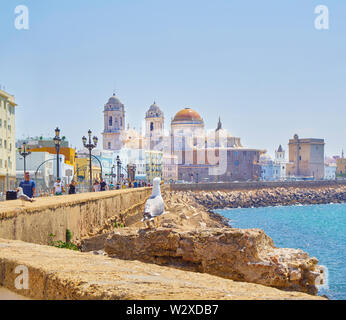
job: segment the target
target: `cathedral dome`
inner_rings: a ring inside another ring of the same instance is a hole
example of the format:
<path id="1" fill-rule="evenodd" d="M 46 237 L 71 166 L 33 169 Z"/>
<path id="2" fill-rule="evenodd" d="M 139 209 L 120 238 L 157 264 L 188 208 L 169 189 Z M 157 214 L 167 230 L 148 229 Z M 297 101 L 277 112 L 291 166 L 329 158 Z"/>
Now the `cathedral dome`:
<path id="1" fill-rule="evenodd" d="M 150 106 L 150 107 L 146 114 L 146 118 L 156 118 L 163 117 L 163 113 L 160 108 L 159 108 L 155 102 Z"/>
<path id="2" fill-rule="evenodd" d="M 113 96 L 109 98 L 109 99 L 106 105 L 105 104 L 105 109 L 108 110 L 110 109 L 115 110 L 113 109 L 119 110 L 124 107 L 124 106 L 117 97 L 116 97 L 114 93 Z"/>
<path id="3" fill-rule="evenodd" d="M 203 124 L 203 120 L 199 114 L 194 110 L 190 108 L 185 108 L 177 113 L 174 118 L 172 122 L 172 124 L 177 123 L 186 123 L 199 124 Z"/>

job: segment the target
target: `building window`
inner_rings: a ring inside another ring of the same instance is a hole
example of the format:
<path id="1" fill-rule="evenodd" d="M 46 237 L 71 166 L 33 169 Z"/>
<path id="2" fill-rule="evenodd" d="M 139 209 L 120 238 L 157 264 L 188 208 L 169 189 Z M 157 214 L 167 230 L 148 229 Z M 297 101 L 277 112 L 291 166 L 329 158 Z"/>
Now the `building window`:
<path id="1" fill-rule="evenodd" d="M 150 124 L 150 131 L 154 131 L 154 124 L 152 121 Z"/>
<path id="2" fill-rule="evenodd" d="M 111 142 L 108 142 L 108 149 L 111 149 Z"/>
<path id="3" fill-rule="evenodd" d="M 112 126 L 113 124 L 113 122 L 112 115 L 109 119 L 109 126 Z"/>

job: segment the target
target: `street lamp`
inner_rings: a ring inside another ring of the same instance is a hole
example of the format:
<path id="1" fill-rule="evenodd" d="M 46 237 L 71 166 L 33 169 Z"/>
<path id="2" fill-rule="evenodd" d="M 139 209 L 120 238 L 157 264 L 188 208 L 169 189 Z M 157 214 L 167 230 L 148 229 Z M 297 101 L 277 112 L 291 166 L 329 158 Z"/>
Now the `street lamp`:
<path id="1" fill-rule="evenodd" d="M 120 184 L 120 180 L 121 168 L 121 164 L 122 164 L 120 159 L 119 154 L 116 159 L 117 165 L 117 184 Z"/>
<path id="2" fill-rule="evenodd" d="M 28 148 L 27 150 L 27 146 L 26 142 L 23 142 L 22 147 L 20 147 L 18 148 L 18 152 L 24 159 L 24 175 L 25 177 L 26 169 L 26 157 L 32 153 L 30 152 Z"/>
<path id="3" fill-rule="evenodd" d="M 60 145 L 62 140 L 60 137 L 60 129 L 57 127 L 55 130 L 55 136 L 53 140 L 55 145 L 57 156 L 57 179 L 60 178 L 60 174 L 59 169 L 60 165 L 59 160 Z"/>
<path id="4" fill-rule="evenodd" d="M 94 148 L 96 148 L 98 141 L 98 139 L 95 135 L 92 139 L 91 136 L 92 132 L 90 129 L 88 132 L 89 141 L 84 135 L 82 139 L 82 140 L 84 147 L 88 149 L 89 150 L 89 154 L 90 168 L 89 167 L 90 175 L 90 191 L 92 191 L 92 153 L 91 153 Z M 93 139 L 93 144 L 92 142 Z"/>
<path id="5" fill-rule="evenodd" d="M 111 168 L 111 182 L 114 186 L 114 172 L 115 166 L 114 164 Z"/>

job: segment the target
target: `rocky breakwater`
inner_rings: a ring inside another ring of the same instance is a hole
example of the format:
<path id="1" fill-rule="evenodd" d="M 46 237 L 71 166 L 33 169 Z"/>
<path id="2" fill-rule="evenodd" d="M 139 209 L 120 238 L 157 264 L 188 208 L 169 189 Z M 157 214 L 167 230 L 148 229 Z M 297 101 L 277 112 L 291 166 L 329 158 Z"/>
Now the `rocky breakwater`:
<path id="1" fill-rule="evenodd" d="M 244 207 L 243 208 L 255 207 L 276 206 L 281 205 L 285 206 L 301 204 L 303 205 L 335 203 L 342 203 L 346 202 L 346 186 L 339 186 L 335 187 L 307 188 L 270 188 L 251 190 L 229 191 L 212 191 L 206 192 L 202 191 L 198 192 L 177 192 L 191 197 L 199 204 L 209 209 L 232 208 Z"/>
<path id="2" fill-rule="evenodd" d="M 323 269 L 319 266 L 317 258 L 312 258 L 306 253 L 300 250 L 276 248 L 271 238 L 266 235 L 262 230 L 256 229 L 245 230 L 226 228 L 207 228 L 191 230 L 185 230 L 169 228 L 165 228 L 138 230 L 127 228 L 115 231 L 108 236 L 105 245 L 105 251 L 109 256 L 127 260 L 136 260 L 158 264 L 201 273 L 206 273 L 233 280 L 254 283 L 286 290 L 298 291 L 313 294 L 317 293 L 316 285 L 323 276 Z"/>

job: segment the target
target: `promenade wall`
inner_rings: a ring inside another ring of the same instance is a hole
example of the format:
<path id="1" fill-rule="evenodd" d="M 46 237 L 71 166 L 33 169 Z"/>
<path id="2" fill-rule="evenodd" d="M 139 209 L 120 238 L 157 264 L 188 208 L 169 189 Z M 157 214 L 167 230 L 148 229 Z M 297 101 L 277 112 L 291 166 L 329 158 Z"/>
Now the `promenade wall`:
<path id="1" fill-rule="evenodd" d="M 339 186 L 346 185 L 346 180 L 323 180 L 319 181 L 284 181 L 262 182 L 240 182 L 218 183 L 179 184 L 170 184 L 171 191 L 210 191 L 233 190 L 252 190 L 268 188 L 287 188 L 291 187 L 298 188 L 315 188 L 326 187 Z"/>
<path id="2" fill-rule="evenodd" d="M 52 240 L 50 236 L 52 234 L 56 235 L 54 240 L 59 240 L 66 241 L 66 229 L 72 232 L 72 241 L 77 241 L 92 234 L 96 230 L 103 227 L 107 220 L 114 217 L 118 217 L 118 221 L 126 225 L 131 223 L 131 219 L 138 214 L 143 208 L 145 202 L 151 193 L 151 188 L 140 188 L 138 189 L 117 190 L 95 193 L 87 193 L 55 197 L 39 198 L 33 203 L 23 202 L 19 200 L 0 202 L 0 238 L 12 240 L 19 240 L 39 244 L 48 244 Z"/>

